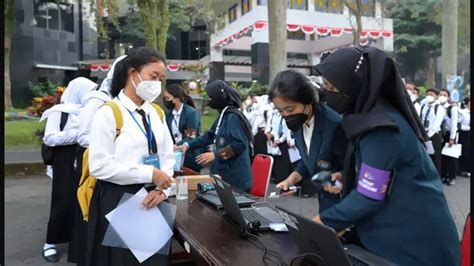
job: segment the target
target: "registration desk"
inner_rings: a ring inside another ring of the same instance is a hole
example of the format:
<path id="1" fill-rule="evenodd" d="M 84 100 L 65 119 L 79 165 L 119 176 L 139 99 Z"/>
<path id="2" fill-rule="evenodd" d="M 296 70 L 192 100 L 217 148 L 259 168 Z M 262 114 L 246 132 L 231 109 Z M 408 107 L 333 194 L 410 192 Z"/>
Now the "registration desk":
<path id="1" fill-rule="evenodd" d="M 241 238 L 235 225 L 232 225 L 228 219 L 223 217 L 223 212 L 212 207 L 195 198 L 195 191 L 189 191 L 189 195 L 188 200 L 176 200 L 173 196 L 168 200 L 177 206 L 176 218 L 174 226 L 174 237 L 192 257 L 196 264 L 201 265 L 241 265 L 245 266 L 258 265 L 265 265 L 262 261 L 263 251 L 259 249 L 248 240 Z M 266 231 L 257 233 L 257 235 L 266 248 L 272 251 L 278 252 L 284 261 L 289 264 L 292 258 L 298 254 L 297 246 L 291 235 L 287 232 L 280 232 Z"/>

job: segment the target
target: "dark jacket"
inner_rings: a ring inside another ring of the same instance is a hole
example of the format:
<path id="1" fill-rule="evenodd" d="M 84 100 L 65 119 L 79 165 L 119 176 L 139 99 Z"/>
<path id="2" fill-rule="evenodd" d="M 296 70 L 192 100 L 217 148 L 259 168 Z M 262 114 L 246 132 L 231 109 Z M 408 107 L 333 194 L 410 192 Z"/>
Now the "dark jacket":
<path id="1" fill-rule="evenodd" d="M 419 139 L 412 128 L 399 112 L 385 111 L 385 115 L 398 127 L 384 126 L 374 128 L 357 138 L 355 142 L 355 150 L 356 178 L 347 196 L 336 205 L 320 213 L 321 219 L 324 224 L 338 231 L 354 224 L 358 236 L 364 247 L 375 254 L 388 259 L 400 265 L 459 265 L 460 256 L 458 235 L 445 198 L 440 177 L 429 156 L 424 145 Z"/>
<path id="2" fill-rule="evenodd" d="M 180 131 L 183 136 L 182 140 L 178 144 L 174 139 L 172 129 L 173 117 L 172 111 L 168 110 L 166 113 L 166 121 L 170 132 L 172 137 L 175 144 L 180 145 L 188 140 L 188 143 L 191 139 L 186 137 L 185 130 L 191 128 L 197 131 L 196 137 L 200 135 L 200 120 L 197 112 L 194 108 L 187 104 L 183 104 L 183 109 L 180 118 L 178 127 Z M 198 172 L 203 168 L 201 166 L 195 162 L 195 158 L 203 151 L 200 149 L 195 149 L 197 150 L 190 151 L 186 153 L 184 162 L 184 166 Z"/>
<path id="3" fill-rule="evenodd" d="M 211 166 L 211 173 L 220 175 L 224 181 L 244 191 L 250 191 L 252 184 L 251 164 L 250 160 L 249 139 L 247 137 L 237 114 L 230 112 L 226 112 L 223 117 L 217 137 L 214 133 L 217 125 L 217 118 L 210 130 L 205 133 L 201 136 L 189 142 L 189 149 L 203 148 L 214 143 L 214 139 L 216 139 L 215 159 Z M 228 145 L 231 146 L 235 154 L 234 156 L 226 160 L 225 160 L 219 155 L 219 151 Z"/>
<path id="4" fill-rule="evenodd" d="M 341 116 L 325 104 L 317 104 L 309 156 L 308 157 L 307 148 L 304 140 L 303 129 L 297 131 L 294 136 L 296 145 L 302 158 L 295 170 L 306 179 L 311 179 L 314 175 L 322 170 L 327 170 L 333 172 L 341 171 L 343 167 L 343 162 L 346 140 L 340 125 L 341 120 Z M 339 201 L 340 196 L 328 193 L 323 190 L 318 191 L 319 209 L 321 211 L 333 205 Z"/>

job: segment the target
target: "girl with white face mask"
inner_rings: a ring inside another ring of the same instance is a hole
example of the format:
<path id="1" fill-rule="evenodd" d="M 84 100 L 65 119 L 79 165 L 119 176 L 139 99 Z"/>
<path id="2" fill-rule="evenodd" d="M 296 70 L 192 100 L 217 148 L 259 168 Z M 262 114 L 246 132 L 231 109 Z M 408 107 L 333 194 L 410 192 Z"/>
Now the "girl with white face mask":
<path id="1" fill-rule="evenodd" d="M 155 50 L 144 47 L 140 47 L 133 50 L 121 61 L 116 65 L 111 85 L 112 102 L 118 106 L 123 120 L 123 125 L 118 136 L 116 134 L 116 123 L 112 109 L 108 106 L 103 106 L 96 112 L 91 129 L 89 149 L 89 167 L 91 175 L 97 179 L 90 205 L 87 238 L 87 252 L 86 265 L 136 265 L 140 264 L 130 250 L 126 249 L 103 246 L 102 241 L 109 224 L 104 215 L 116 208 L 124 193 L 135 194 L 144 187 L 149 192 L 139 207 L 146 209 L 154 208 L 168 196 L 161 190 L 169 187 L 174 165 L 173 142 L 161 109 L 157 108 L 151 104 L 161 93 L 161 80 L 164 76 L 166 67 L 164 58 L 159 55 Z M 146 260 L 151 265 L 168 265 L 168 257 L 156 254 Z"/>

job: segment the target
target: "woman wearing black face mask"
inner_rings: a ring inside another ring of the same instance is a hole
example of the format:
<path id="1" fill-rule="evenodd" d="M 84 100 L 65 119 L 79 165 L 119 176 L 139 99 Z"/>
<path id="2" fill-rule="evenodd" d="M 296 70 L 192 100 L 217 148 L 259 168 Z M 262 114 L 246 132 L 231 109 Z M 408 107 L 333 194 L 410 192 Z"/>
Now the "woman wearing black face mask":
<path id="1" fill-rule="evenodd" d="M 166 113 L 166 121 L 175 145 L 181 145 L 185 142 L 200 136 L 200 119 L 192 99 L 179 84 L 172 84 L 168 86 L 163 95 L 164 99 L 164 104 L 168 110 Z M 196 163 L 195 159 L 202 151 L 201 149 L 197 149 L 190 152 L 186 153 L 183 166 L 199 173 L 203 166 Z"/>
<path id="2" fill-rule="evenodd" d="M 322 171 L 336 172 L 342 170 L 342 161 L 345 148 L 344 138 L 340 126 L 341 116 L 326 105 L 319 102 L 319 98 L 317 90 L 306 76 L 299 72 L 292 70 L 286 70 L 277 74 L 270 87 L 269 98 L 283 117 L 289 129 L 293 132 L 296 145 L 301 155 L 301 159 L 299 164 L 294 171 L 283 181 L 276 186 L 286 191 L 291 186 L 302 181 L 312 186 L 310 179 Z M 319 210 L 322 211 L 337 203 L 340 199 L 339 195 L 331 194 L 317 187 L 319 206 Z"/>
<path id="3" fill-rule="evenodd" d="M 205 88 L 205 90 L 209 97 L 209 107 L 218 110 L 220 115 L 209 130 L 201 136 L 196 138 L 177 147 L 185 152 L 199 148 L 203 148 L 214 143 L 214 151 L 201 154 L 197 158 L 196 162 L 200 164 L 206 165 L 212 162 L 211 169 L 211 173 L 220 175 L 224 181 L 244 191 L 249 192 L 251 188 L 251 166 L 250 162 L 251 154 L 252 133 L 250 124 L 244 114 L 239 110 L 241 103 L 238 93 L 222 80 L 217 80 L 208 84 Z"/>
<path id="4" fill-rule="evenodd" d="M 371 252 L 401 265 L 458 265 L 460 260 L 459 241 L 458 235 L 444 195 L 439 175 L 425 148 L 425 143 L 428 138 L 406 91 L 394 61 L 382 51 L 372 46 L 363 50 L 352 48 L 342 48 L 327 57 L 325 61 L 314 68 L 328 81 L 331 92 L 324 95 L 323 100 L 344 114 L 341 124 L 349 141 L 344 166 L 344 174 L 335 174 L 343 183 L 342 193 L 343 199 L 337 204 L 321 212 L 314 220 L 338 230 L 354 226 L 362 245 Z"/>

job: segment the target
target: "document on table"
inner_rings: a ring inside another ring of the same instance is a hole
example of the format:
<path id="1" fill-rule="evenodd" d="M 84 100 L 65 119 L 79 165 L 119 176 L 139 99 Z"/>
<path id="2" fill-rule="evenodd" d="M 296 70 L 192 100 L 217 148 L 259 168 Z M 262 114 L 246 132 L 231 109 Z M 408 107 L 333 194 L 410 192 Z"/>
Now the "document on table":
<path id="1" fill-rule="evenodd" d="M 301 157 L 299 151 L 296 147 L 293 147 L 288 149 L 290 162 L 293 163 L 301 159 Z"/>
<path id="2" fill-rule="evenodd" d="M 107 241 L 111 241 L 110 236 L 111 232 L 118 244 L 113 246 L 119 246 L 130 249 L 140 263 L 144 261 L 162 249 L 171 239 L 173 233 L 169 223 L 164 217 L 159 208 L 154 208 L 147 210 L 139 207 L 147 194 L 146 190 L 143 188 L 131 197 L 125 200 L 106 216 L 110 224 L 108 230 L 109 236 L 107 233 L 103 244 L 107 245 Z M 173 212 L 172 208 L 167 210 Z M 176 210 L 174 204 L 174 214 Z"/>
<path id="3" fill-rule="evenodd" d="M 448 143 L 447 142 L 441 152 L 443 156 L 444 155 L 451 157 L 458 158 L 461 156 L 462 149 L 462 145 L 460 144 L 453 144 L 450 148 Z"/>

